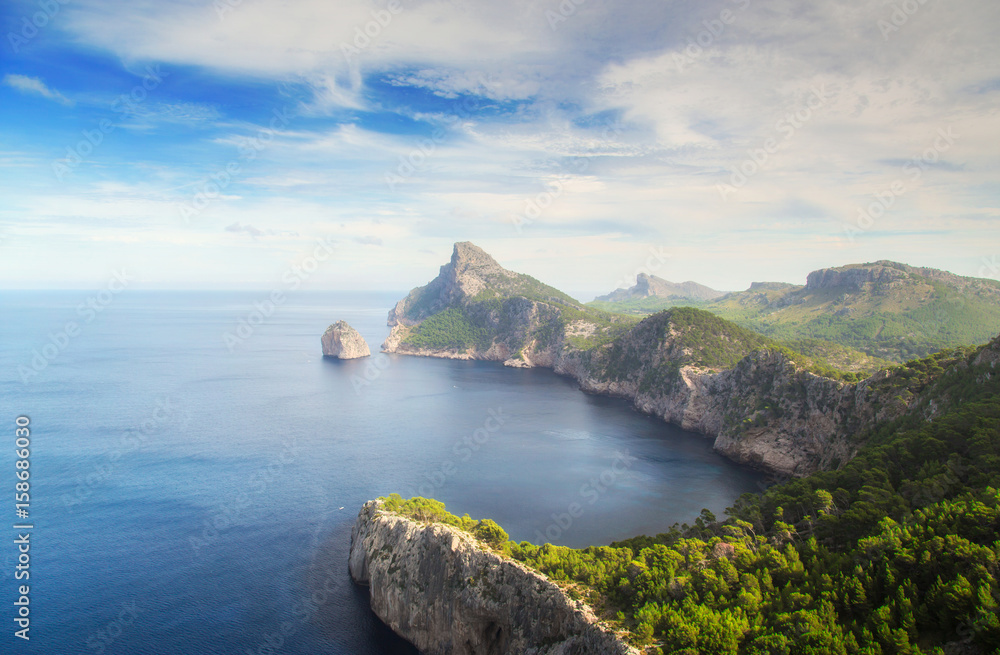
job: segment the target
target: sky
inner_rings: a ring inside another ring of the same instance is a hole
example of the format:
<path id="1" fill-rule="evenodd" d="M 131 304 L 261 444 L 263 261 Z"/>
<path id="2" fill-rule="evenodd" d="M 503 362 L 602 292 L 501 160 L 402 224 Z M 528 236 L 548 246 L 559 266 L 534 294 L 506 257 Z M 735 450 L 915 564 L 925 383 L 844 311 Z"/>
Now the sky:
<path id="1" fill-rule="evenodd" d="M 1000 4 L 993 0 L 630 0 L 29 0 L 3 0 L 0 15 L 0 288 L 103 288 L 122 270 L 139 289 L 407 289 L 431 280 L 457 241 L 473 241 L 505 265 L 586 299 L 632 283 L 637 272 L 734 291 L 765 280 L 800 283 L 817 268 L 886 259 L 1000 279 Z"/>

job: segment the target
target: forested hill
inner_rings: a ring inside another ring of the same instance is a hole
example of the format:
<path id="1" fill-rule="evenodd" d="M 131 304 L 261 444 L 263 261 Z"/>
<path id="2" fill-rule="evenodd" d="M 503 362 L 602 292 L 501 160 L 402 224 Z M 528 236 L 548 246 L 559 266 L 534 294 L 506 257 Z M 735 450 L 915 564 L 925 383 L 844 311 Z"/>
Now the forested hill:
<path id="1" fill-rule="evenodd" d="M 580 550 L 538 544 L 503 542 L 503 530 L 493 529 L 484 546 L 499 549 L 565 585 L 570 593 L 582 595 L 628 633 L 633 642 L 656 654 L 892 654 L 1000 653 L 1000 340 L 956 360 L 928 387 L 927 404 L 949 408 L 929 421 L 915 413 L 880 426 L 868 436 L 869 445 L 844 467 L 774 486 L 761 495 L 743 495 L 720 521 L 706 510 L 691 525 L 675 526 L 663 534 Z M 456 517 L 423 517 L 463 524 Z"/>
<path id="2" fill-rule="evenodd" d="M 576 379 L 585 391 L 625 397 L 640 410 L 714 439 L 714 448 L 731 459 L 775 473 L 802 476 L 820 469 L 835 468 L 852 457 L 865 442 L 859 436 L 872 426 L 907 413 L 925 385 L 937 377 L 949 361 L 962 354 L 949 351 L 902 367 L 882 366 L 878 372 L 833 366 L 823 355 L 828 351 L 842 358 L 855 350 L 830 351 L 830 342 L 814 340 L 804 354 L 758 332 L 701 309 L 678 307 L 644 318 L 598 311 L 531 277 L 505 269 L 484 251 L 469 243 L 459 243 L 437 277 L 400 300 L 389 316 L 390 334 L 383 345 L 384 351 L 402 354 L 496 361 L 519 367 L 547 367 Z M 882 267 L 875 281 L 867 280 L 870 272 L 823 274 L 810 282 L 814 289 L 852 285 L 869 293 L 907 283 L 890 267 Z M 767 285 L 767 294 L 784 288 Z"/>
<path id="3" fill-rule="evenodd" d="M 755 283 L 747 290 L 708 301 L 650 298 L 623 298 L 620 302 L 595 302 L 590 305 L 603 310 L 642 315 L 680 304 L 697 306 L 743 326 L 781 341 L 793 349 L 815 356 L 821 356 L 843 368 L 845 362 L 839 349 L 852 349 L 879 358 L 900 362 L 948 348 L 985 343 L 1000 332 L 1000 282 L 989 279 L 965 277 L 930 268 L 921 268 L 884 260 L 877 262 L 817 270 L 809 274 L 804 286 L 776 283 Z"/>

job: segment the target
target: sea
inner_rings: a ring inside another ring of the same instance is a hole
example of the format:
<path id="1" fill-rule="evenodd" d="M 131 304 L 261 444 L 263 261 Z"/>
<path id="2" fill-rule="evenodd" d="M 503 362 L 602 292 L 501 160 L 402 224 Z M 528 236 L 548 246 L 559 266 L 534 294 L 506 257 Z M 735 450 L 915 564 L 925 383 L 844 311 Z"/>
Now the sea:
<path id="1" fill-rule="evenodd" d="M 267 291 L 82 291 L 0 291 L 0 517 L 0 653 L 76 654 L 409 654 L 418 652 L 380 622 L 370 609 L 366 589 L 351 583 L 347 568 L 351 527 L 364 501 L 393 493 L 439 498 L 454 514 L 495 519 L 513 539 L 580 547 L 665 531 L 676 522 L 693 522 L 704 508 L 719 515 L 743 493 L 761 490 L 764 478 L 713 453 L 710 440 L 636 411 L 625 400 L 582 393 L 573 380 L 543 369 L 508 369 L 497 363 L 433 359 L 380 354 L 388 311 L 403 293 L 298 292 L 275 302 Z M 361 332 L 373 350 L 372 358 L 344 361 L 322 358 L 320 336 L 328 325 L 344 319 Z"/>

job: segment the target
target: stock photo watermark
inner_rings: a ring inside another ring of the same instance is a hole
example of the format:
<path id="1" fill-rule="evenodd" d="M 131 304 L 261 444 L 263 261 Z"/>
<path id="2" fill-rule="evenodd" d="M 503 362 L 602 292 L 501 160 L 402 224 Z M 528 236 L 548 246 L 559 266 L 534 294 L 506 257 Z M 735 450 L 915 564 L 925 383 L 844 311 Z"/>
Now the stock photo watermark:
<path id="1" fill-rule="evenodd" d="M 281 278 L 282 287 L 274 289 L 261 300 L 254 301 L 251 310 L 237 320 L 235 328 L 222 334 L 222 339 L 230 354 L 252 337 L 258 327 L 274 316 L 277 311 L 288 299 L 288 294 L 298 289 L 319 267 L 321 263 L 328 261 L 335 252 L 333 248 L 334 242 L 329 239 L 318 239 L 312 252 L 290 267 L 283 274 Z"/>
<path id="2" fill-rule="evenodd" d="M 18 537 L 13 540 L 16 558 L 13 576 L 16 581 L 30 581 L 31 551 L 31 530 L 35 527 L 28 522 L 29 517 L 31 485 L 30 479 L 31 435 L 30 418 L 24 414 L 15 418 L 14 440 L 15 452 L 17 456 L 14 488 L 15 514 L 19 523 L 12 525 Z M 30 641 L 31 617 L 31 584 L 20 584 L 17 588 L 18 599 L 14 603 L 16 614 L 14 621 L 20 629 L 14 631 L 15 637 Z"/>
<path id="3" fill-rule="evenodd" d="M 418 139 L 415 145 L 406 156 L 398 155 L 396 169 L 388 170 L 384 173 L 383 178 L 389 191 L 395 193 L 398 186 L 426 168 L 428 162 L 447 138 L 448 130 L 475 116 L 475 113 L 483 107 L 483 102 L 475 96 L 468 96 L 452 104 L 442 121 L 443 124 L 434 128 L 429 136 Z M 481 76 L 478 81 L 480 87 L 488 89 L 496 84 L 492 77 L 485 78 Z"/>
<path id="4" fill-rule="evenodd" d="M 113 273 L 106 287 L 77 305 L 76 313 L 82 322 L 68 321 L 58 331 L 48 333 L 48 342 L 38 348 L 33 349 L 28 363 L 18 365 L 17 374 L 23 385 L 27 385 L 51 364 L 69 347 L 73 340 L 81 335 L 83 328 L 92 323 L 114 300 L 116 296 L 126 289 L 133 278 L 128 275 L 126 268 Z"/>
<path id="5" fill-rule="evenodd" d="M 134 600 L 123 603 L 117 615 L 101 628 L 89 635 L 85 644 L 98 655 L 103 655 L 112 644 L 124 633 L 126 629 L 133 625 L 138 617 L 144 610 L 140 609 Z"/>
<path id="6" fill-rule="evenodd" d="M 1000 280 L 1000 256 L 996 255 L 992 255 L 991 257 L 982 257 L 981 261 L 982 265 L 978 272 L 978 277 L 999 280 Z"/>
<path id="7" fill-rule="evenodd" d="M 881 190 L 873 194 L 874 200 L 865 207 L 858 207 L 854 223 L 844 226 L 844 232 L 849 241 L 853 242 L 855 238 L 871 229 L 877 220 L 896 204 L 897 199 L 905 194 L 922 179 L 927 170 L 936 165 L 941 159 L 943 154 L 952 148 L 960 135 L 955 132 L 953 126 L 939 128 L 932 144 L 919 155 L 910 158 L 901 168 L 901 177 L 894 180 Z"/>
<path id="8" fill-rule="evenodd" d="M 646 259 L 643 265 L 635 268 L 631 275 L 624 275 L 618 281 L 613 289 L 627 289 L 635 285 L 640 274 L 651 275 L 661 269 L 664 264 L 668 261 L 670 256 L 663 247 L 655 248 L 651 246 L 647 249 L 650 254 Z"/>
<path id="9" fill-rule="evenodd" d="M 576 521 L 586 513 L 587 506 L 594 506 L 600 499 L 632 466 L 639 459 L 630 455 L 628 450 L 621 452 L 616 452 L 612 464 L 598 475 L 585 482 L 580 488 L 578 493 L 580 500 L 569 503 L 565 511 L 551 514 L 552 521 L 543 532 L 536 529 L 537 546 L 557 540 L 571 529 Z"/>
<path id="10" fill-rule="evenodd" d="M 579 8 L 586 3 L 587 0 L 561 0 L 555 9 L 547 9 L 544 15 L 551 31 L 556 32 L 563 22 L 564 23 L 570 18 L 575 15 Z"/>
<path id="11" fill-rule="evenodd" d="M 928 3 L 928 0 L 902 0 L 891 5 L 893 10 L 890 15 L 886 18 L 879 19 L 876 24 L 885 41 L 889 40 L 891 34 L 897 32 L 909 22 L 910 18 L 916 14 L 920 8 Z"/>
<path id="12" fill-rule="evenodd" d="M 64 493 L 61 498 L 63 505 L 71 512 L 75 511 L 75 507 L 82 504 L 91 498 L 97 489 L 105 484 L 116 475 L 124 459 L 146 447 L 150 436 L 163 429 L 166 424 L 176 422 L 181 413 L 180 409 L 169 396 L 156 401 L 148 417 L 138 424 L 123 431 L 114 442 L 102 454 L 102 460 L 92 466 L 92 470 L 85 475 L 76 476 L 76 485 L 72 492 Z"/>
<path id="13" fill-rule="evenodd" d="M 224 197 L 224 193 L 244 171 L 245 166 L 255 160 L 260 154 L 290 122 L 291 118 L 287 107 L 280 110 L 274 108 L 268 127 L 259 128 L 254 137 L 246 137 L 238 147 L 239 156 L 226 164 L 195 185 L 196 191 L 187 202 L 178 203 L 177 208 L 180 216 L 187 224 L 214 202 Z"/>
<path id="14" fill-rule="evenodd" d="M 694 37 L 689 39 L 687 46 L 682 50 L 672 53 L 672 59 L 679 72 L 684 72 L 685 67 L 692 65 L 705 54 L 707 50 L 715 44 L 716 40 L 723 35 L 727 27 L 735 22 L 738 15 L 729 9 L 722 9 L 716 18 L 708 19 L 702 21 L 704 29 L 698 32 Z M 751 0 L 731 0 L 737 5 L 740 12 L 744 11 L 751 5 Z"/>
<path id="15" fill-rule="evenodd" d="M 747 149 L 747 158 L 738 165 L 732 168 L 727 184 L 720 183 L 715 186 L 724 201 L 744 187 L 750 179 L 763 170 L 780 149 L 792 141 L 798 131 L 814 118 L 815 114 L 833 97 L 833 93 L 826 89 L 826 84 L 811 88 L 804 105 L 795 111 L 786 113 L 775 122 L 774 129 L 782 138 L 768 137 L 759 147 Z"/>
<path id="16" fill-rule="evenodd" d="M 363 389 L 370 386 L 381 377 L 382 373 L 391 366 L 392 360 L 386 353 L 377 353 L 366 362 L 362 376 L 355 374 L 351 376 L 351 382 L 356 395 L 361 395 Z"/>
<path id="17" fill-rule="evenodd" d="M 340 47 L 341 52 L 348 63 L 352 63 L 357 58 L 361 56 L 362 52 L 374 43 L 390 25 L 394 17 L 404 11 L 403 0 L 388 0 L 385 9 L 371 9 L 370 14 L 373 18 L 362 25 L 355 26 L 353 39 L 351 43 L 341 42 Z"/>
<path id="18" fill-rule="evenodd" d="M 217 504 L 215 510 L 203 520 L 203 526 L 198 535 L 188 537 L 195 557 L 200 557 L 202 548 L 208 548 L 218 543 L 224 532 L 234 527 L 245 525 L 245 513 L 252 505 L 253 497 L 263 495 L 271 485 L 283 478 L 287 467 L 296 461 L 298 454 L 297 438 L 293 435 L 283 442 L 273 461 L 261 467 L 249 477 L 235 496 Z"/>
<path id="19" fill-rule="evenodd" d="M 512 214 L 509 219 L 518 235 L 523 234 L 524 227 L 534 225 L 564 192 L 563 182 L 569 180 L 575 175 L 582 175 L 589 170 L 593 155 L 570 157 L 567 162 L 561 165 L 566 175 L 561 179 L 551 179 L 545 182 L 547 189 L 524 200 L 524 208 L 520 213 Z M 604 143 L 608 143 L 623 133 L 623 127 L 620 123 L 616 122 L 605 127 L 601 133 L 600 140 Z"/>
<path id="20" fill-rule="evenodd" d="M 479 428 L 457 440 L 453 445 L 451 451 L 459 464 L 469 461 L 475 453 L 479 452 L 505 424 L 508 418 L 501 407 L 487 409 L 487 417 Z M 425 481 L 421 483 L 415 491 L 411 489 L 407 490 L 407 496 L 412 497 L 421 496 L 425 498 L 433 498 L 435 491 L 445 485 L 447 481 L 459 471 L 459 466 L 455 460 L 449 459 L 442 462 L 430 472 L 423 475 Z"/>
<path id="21" fill-rule="evenodd" d="M 17 31 L 10 31 L 7 36 L 9 45 L 15 54 L 19 54 L 21 47 L 28 44 L 32 40 L 46 27 L 61 10 L 64 5 L 69 4 L 72 0 L 38 0 L 37 5 L 39 10 L 27 15 L 22 16 Z"/>
<path id="22" fill-rule="evenodd" d="M 66 155 L 52 163 L 52 169 L 57 181 L 62 182 L 66 176 L 78 167 L 105 142 L 107 137 L 121 126 L 121 122 L 115 122 L 109 119 L 101 119 L 94 129 L 86 129 L 81 132 L 83 138 L 74 145 L 66 148 Z M 156 89 L 169 74 L 162 71 L 158 65 L 145 67 L 146 73 L 140 84 L 135 85 L 129 93 L 122 94 L 111 103 L 112 110 L 122 114 L 122 120 L 135 113 L 138 106 L 147 99 L 150 92 Z"/>

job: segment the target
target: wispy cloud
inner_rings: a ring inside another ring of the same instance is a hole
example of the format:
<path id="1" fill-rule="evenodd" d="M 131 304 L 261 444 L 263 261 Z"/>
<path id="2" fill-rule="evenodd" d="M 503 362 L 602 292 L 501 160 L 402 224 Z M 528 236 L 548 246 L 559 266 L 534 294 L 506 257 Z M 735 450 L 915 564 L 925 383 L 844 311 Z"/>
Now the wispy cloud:
<path id="1" fill-rule="evenodd" d="M 3 80 L 4 84 L 18 90 L 19 92 L 31 95 L 37 95 L 67 106 L 72 106 L 74 103 L 59 92 L 48 87 L 42 80 L 37 78 L 19 74 L 6 74 Z"/>
<path id="2" fill-rule="evenodd" d="M 190 243 L 206 256 L 197 264 L 228 280 L 257 274 L 260 256 L 283 257 L 315 235 L 335 233 L 343 243 L 385 248 L 344 248 L 344 269 L 329 268 L 334 281 L 359 271 L 388 287 L 412 271 L 433 270 L 449 241 L 473 238 L 513 265 L 557 285 L 606 291 L 623 276 L 601 258 L 644 258 L 650 246 L 677 245 L 668 276 L 734 290 L 762 277 L 799 282 L 810 268 L 885 257 L 972 273 L 978 271 L 982 244 L 1000 241 L 997 144 L 1000 140 L 1000 45 L 993 33 L 1000 22 L 1000 3 L 990 0 L 923 3 L 896 26 L 887 0 L 706 0 L 696 3 L 651 0 L 566 2 L 555 0 L 405 0 L 388 19 L 384 3 L 353 0 L 260 0 L 238 3 L 192 3 L 186 0 L 78 0 L 66 5 L 60 28 L 44 33 L 66 60 L 29 63 L 0 86 L 4 101 L 26 92 L 54 101 L 32 105 L 0 134 L 11 151 L 1 155 L 0 219 L 16 227 L 23 249 L 0 261 L 0 281 L 31 265 L 29 239 L 60 241 L 59 229 L 95 233 L 95 243 L 112 244 L 129 228 L 129 254 L 164 263 L 163 277 L 176 274 L 167 243 Z M 893 205 L 851 242 L 844 229 L 901 178 L 906 192 L 891 196 Z M 53 155 L 69 149 L 91 153 L 72 179 L 56 185 L 49 169 Z M 176 202 L 191 202 L 196 190 L 205 208 L 190 226 L 177 222 Z M 147 90 L 134 72 L 151 63 L 169 72 L 162 87 Z M 107 110 L 107 96 L 134 93 L 134 112 L 122 117 Z M 71 95 L 83 127 L 57 120 L 66 101 L 57 86 Z M 69 247 L 59 253 L 68 272 L 86 263 Z M 517 233 L 511 217 L 530 214 L 533 222 Z M 941 130 L 957 135 L 947 148 L 934 146 Z M 735 171 L 750 170 L 746 184 L 731 185 Z M 275 111 L 289 118 L 275 129 Z"/>
<path id="3" fill-rule="evenodd" d="M 300 235 L 297 232 L 285 230 L 262 230 L 250 224 L 242 224 L 239 222 L 234 222 L 224 228 L 226 232 L 246 234 L 254 238 L 267 237 L 297 237 Z"/>

